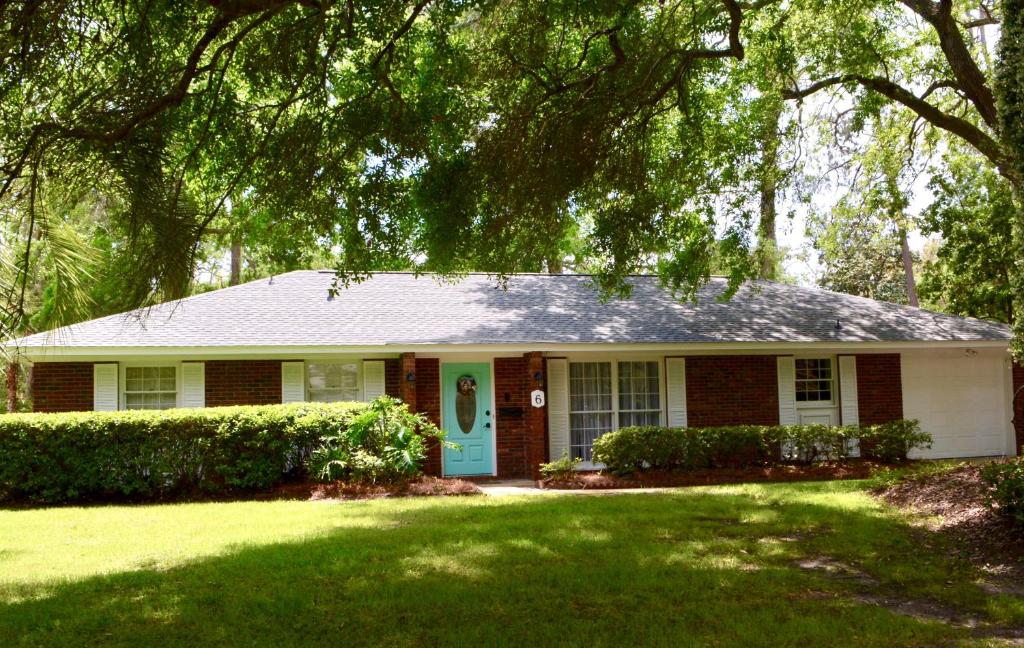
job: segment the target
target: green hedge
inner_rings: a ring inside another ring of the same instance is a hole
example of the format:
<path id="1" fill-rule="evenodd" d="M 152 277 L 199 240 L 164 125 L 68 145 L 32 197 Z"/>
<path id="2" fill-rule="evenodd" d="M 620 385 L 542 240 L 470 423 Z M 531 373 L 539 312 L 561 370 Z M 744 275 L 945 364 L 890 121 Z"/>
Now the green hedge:
<path id="1" fill-rule="evenodd" d="M 145 411 L 96 412 L 49 414 L 12 414 L 0 416 L 0 500 L 23 500 L 48 503 L 120 499 L 149 500 L 196 494 L 214 495 L 267 489 L 291 476 L 303 475 L 309 456 L 323 437 L 342 433 L 352 416 L 366 409 L 363 403 L 300 403 L 296 404 Z"/>
<path id="2" fill-rule="evenodd" d="M 763 426 L 752 425 L 704 428 L 671 428 L 656 426 L 629 427 L 605 434 L 594 441 L 592 459 L 613 473 L 626 474 L 645 469 L 686 470 L 731 466 L 763 465 L 785 461 L 807 463 L 819 460 L 846 460 L 855 442 L 859 443 L 862 457 L 890 463 L 905 460 L 909 451 L 915 448 L 931 447 L 931 436 L 920 431 L 918 421 L 896 421 L 872 426 L 829 426 L 819 425 Z"/>

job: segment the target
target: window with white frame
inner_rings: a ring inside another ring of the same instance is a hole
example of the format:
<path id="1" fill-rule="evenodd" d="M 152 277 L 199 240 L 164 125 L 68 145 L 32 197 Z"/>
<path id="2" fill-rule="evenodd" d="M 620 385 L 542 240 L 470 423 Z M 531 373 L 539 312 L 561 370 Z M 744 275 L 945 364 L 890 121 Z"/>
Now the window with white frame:
<path id="1" fill-rule="evenodd" d="M 177 403 L 177 368 L 173 366 L 127 366 L 124 370 L 124 408 L 129 409 L 166 409 L 176 407 Z"/>
<path id="2" fill-rule="evenodd" d="M 796 378 L 795 391 L 797 402 L 814 403 L 831 403 L 833 399 L 834 387 L 834 376 L 832 358 L 796 358 L 795 363 L 795 374 Z"/>
<path id="3" fill-rule="evenodd" d="M 350 401 L 357 401 L 361 399 L 361 391 L 359 381 L 359 362 L 311 362 L 307 365 L 307 392 L 309 400 L 321 402 Z"/>
<path id="4" fill-rule="evenodd" d="M 658 425 L 661 420 L 661 404 L 659 363 L 655 361 L 625 361 L 621 362 L 569 362 L 570 422 L 570 451 L 572 456 L 588 462 L 592 460 L 592 447 L 594 440 L 603 434 L 621 427 L 637 425 Z"/>

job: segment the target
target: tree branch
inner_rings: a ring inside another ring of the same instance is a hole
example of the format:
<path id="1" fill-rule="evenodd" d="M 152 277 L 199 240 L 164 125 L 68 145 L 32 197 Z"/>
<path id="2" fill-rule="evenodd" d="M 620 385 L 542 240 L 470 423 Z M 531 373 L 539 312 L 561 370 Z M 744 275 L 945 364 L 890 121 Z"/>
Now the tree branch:
<path id="1" fill-rule="evenodd" d="M 785 89 L 782 93 L 784 99 L 799 101 L 816 92 L 826 88 L 854 83 L 878 93 L 910 109 L 927 122 L 961 138 L 971 145 L 992 162 L 1004 174 L 1009 172 L 1006 165 L 1007 159 L 999 143 L 987 133 L 965 119 L 945 112 L 904 88 L 886 78 L 857 75 L 852 74 L 832 77 L 818 81 L 804 88 Z"/>

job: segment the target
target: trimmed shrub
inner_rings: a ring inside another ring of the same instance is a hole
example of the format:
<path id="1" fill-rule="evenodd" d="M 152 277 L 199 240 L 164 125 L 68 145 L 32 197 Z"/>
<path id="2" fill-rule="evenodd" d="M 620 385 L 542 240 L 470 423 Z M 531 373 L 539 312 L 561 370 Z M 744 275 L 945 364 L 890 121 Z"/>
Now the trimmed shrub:
<path id="1" fill-rule="evenodd" d="M 343 432 L 353 416 L 367 409 L 364 403 L 299 403 L 295 404 L 145 411 L 93 412 L 50 414 L 11 414 L 0 417 L 0 499 L 54 503 L 119 499 L 150 500 L 193 494 L 213 495 L 267 489 L 290 477 L 303 476 L 309 457 L 324 437 Z"/>
<path id="2" fill-rule="evenodd" d="M 593 460 L 615 474 L 627 474 L 645 469 L 688 470 L 721 467 L 741 467 L 778 463 L 783 461 L 806 463 L 823 460 L 841 461 L 848 458 L 855 443 L 869 441 L 871 449 L 870 458 L 891 463 L 904 460 L 911 449 L 931 446 L 931 436 L 921 431 L 917 421 L 898 421 L 881 425 L 860 427 L 815 425 L 769 426 L 750 425 L 704 428 L 670 428 L 655 426 L 626 427 L 603 435 L 593 443 Z"/>
<path id="3" fill-rule="evenodd" d="M 341 479 L 374 483 L 399 481 L 420 474 L 420 468 L 426 459 L 428 439 L 434 439 L 449 447 L 458 447 L 444 440 L 446 435 L 421 414 L 411 413 L 405 402 L 384 395 L 371 403 L 364 411 L 356 413 L 350 418 L 346 428 L 324 436 L 320 444 L 313 452 L 309 462 L 311 476 L 324 481 Z"/>
<path id="4" fill-rule="evenodd" d="M 999 514 L 1008 518 L 1018 525 L 1024 526 L 1024 460 L 1018 458 L 1005 463 L 994 463 L 984 466 L 981 470 L 981 478 L 990 488 L 988 495 L 988 503 Z"/>
<path id="5" fill-rule="evenodd" d="M 906 460 L 910 451 L 917 449 L 924 449 L 932 447 L 932 440 L 931 435 L 921 430 L 919 422 L 915 420 L 900 420 L 861 428 L 860 438 L 862 453 L 865 457 L 885 463 L 898 463 Z"/>

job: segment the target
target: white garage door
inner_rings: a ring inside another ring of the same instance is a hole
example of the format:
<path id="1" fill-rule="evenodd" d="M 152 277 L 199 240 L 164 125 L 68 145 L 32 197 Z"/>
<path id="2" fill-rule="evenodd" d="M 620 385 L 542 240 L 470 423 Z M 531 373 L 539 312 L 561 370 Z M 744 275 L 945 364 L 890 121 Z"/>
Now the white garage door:
<path id="1" fill-rule="evenodd" d="M 1009 415 L 1002 357 L 990 354 L 967 355 L 960 351 L 956 354 L 903 354 L 901 358 L 904 414 L 905 418 L 920 420 L 923 429 L 933 436 L 933 447 L 918 454 L 922 457 L 939 458 L 1002 455 L 1007 451 Z"/>

